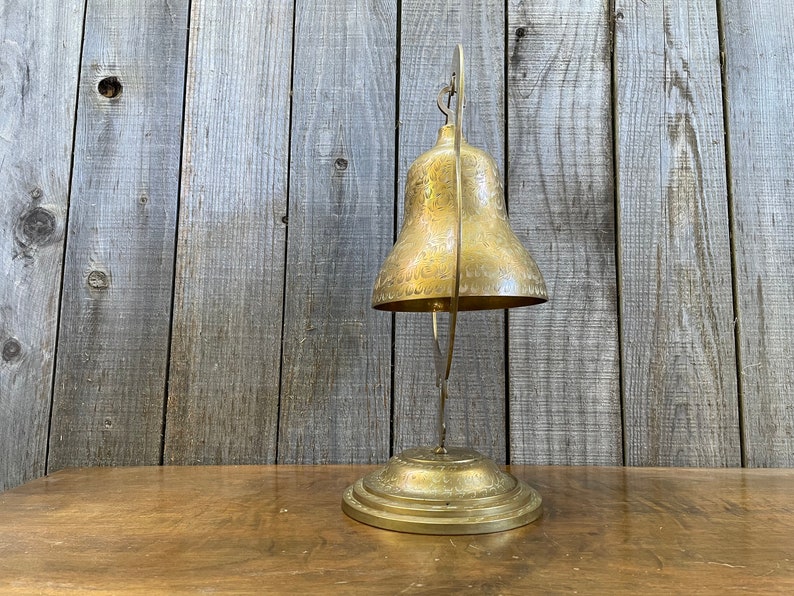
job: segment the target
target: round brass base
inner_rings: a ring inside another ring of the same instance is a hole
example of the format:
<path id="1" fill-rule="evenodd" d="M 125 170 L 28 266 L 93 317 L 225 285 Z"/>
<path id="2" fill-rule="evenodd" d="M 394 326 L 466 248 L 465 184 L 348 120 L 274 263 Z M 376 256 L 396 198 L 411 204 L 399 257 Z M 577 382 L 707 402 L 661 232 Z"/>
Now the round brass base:
<path id="1" fill-rule="evenodd" d="M 501 471 L 493 461 L 471 449 L 451 448 L 444 454 L 437 454 L 432 446 L 409 449 L 390 459 L 386 466 L 360 479 L 344 492 L 342 510 L 353 519 L 377 527 L 411 533 L 450 535 L 491 533 L 524 526 L 541 516 L 541 497 L 536 491 L 510 474 Z"/>

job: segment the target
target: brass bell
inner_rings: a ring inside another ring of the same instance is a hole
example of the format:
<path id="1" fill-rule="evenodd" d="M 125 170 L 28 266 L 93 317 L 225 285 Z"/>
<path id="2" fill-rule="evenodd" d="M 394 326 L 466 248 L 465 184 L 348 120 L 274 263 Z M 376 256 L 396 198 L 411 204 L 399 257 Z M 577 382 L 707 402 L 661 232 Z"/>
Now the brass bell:
<path id="1" fill-rule="evenodd" d="M 494 532 L 522 526 L 540 517 L 543 501 L 535 489 L 500 469 L 495 463 L 471 448 L 447 447 L 445 414 L 458 310 L 500 309 L 541 303 L 547 300 L 545 284 L 534 260 L 512 232 L 508 222 L 502 186 L 494 160 L 484 151 L 470 146 L 463 137 L 464 77 L 462 46 L 458 45 L 453 53 L 452 76 L 437 98 L 438 107 L 448 116 L 434 147 L 417 158 L 407 173 L 404 225 L 376 280 L 372 300 L 373 308 L 389 311 L 431 312 L 433 322 L 434 360 L 439 397 L 437 445 L 411 448 L 391 458 L 383 468 L 370 473 L 345 490 L 341 508 L 353 519 L 378 527 L 407 532 L 440 534 L 464 534 Z M 439 340 L 437 312 L 449 312 L 448 344 L 444 358 Z M 449 108 L 454 95 L 456 102 L 454 111 Z"/>
<path id="2" fill-rule="evenodd" d="M 417 158 L 408 171 L 405 194 L 405 215 L 403 225 L 395 245 L 383 264 L 374 284 L 372 307 L 388 311 L 425 312 L 449 311 L 454 289 L 456 265 L 455 241 L 458 218 L 455 190 L 455 124 L 448 124 L 440 128 L 435 146 Z M 510 228 L 504 200 L 503 186 L 494 160 L 487 152 L 472 146 L 462 139 L 460 148 L 461 180 L 462 235 L 458 310 L 502 309 L 542 303 L 547 300 L 545 283 L 535 262 Z"/>

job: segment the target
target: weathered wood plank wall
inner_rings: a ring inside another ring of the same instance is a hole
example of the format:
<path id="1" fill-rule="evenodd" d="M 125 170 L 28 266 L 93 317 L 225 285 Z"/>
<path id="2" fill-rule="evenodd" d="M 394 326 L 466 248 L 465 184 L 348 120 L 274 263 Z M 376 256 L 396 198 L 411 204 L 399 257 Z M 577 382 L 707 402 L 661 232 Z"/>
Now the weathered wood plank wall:
<path id="1" fill-rule="evenodd" d="M 103 0 L 87 1 L 77 104 L 71 191 L 49 447 L 48 466 L 157 464 L 161 456 L 163 415 L 171 310 L 185 54 L 187 2 L 127 4 Z"/>
<path id="2" fill-rule="evenodd" d="M 59 2 L 19 0 L 4 3 L 0 11 L 0 208 L 2 276 L 0 280 L 0 484 L 0 490 L 45 473 L 64 243 L 69 197 L 75 111 L 84 11 L 84 1 Z"/>
<path id="3" fill-rule="evenodd" d="M 615 17 L 616 122 L 619 193 L 618 200 L 622 349 L 626 462 L 638 465 L 738 465 L 740 461 L 737 390 L 733 327 L 733 312 L 719 41 L 714 0 L 656 0 L 647 2 L 617 2 Z"/>
<path id="4" fill-rule="evenodd" d="M 794 120 L 791 115 L 794 104 L 794 32 L 791 27 L 794 7 L 789 3 L 764 0 L 750 4 L 724 2 L 722 8 L 726 79 L 727 127 L 730 133 L 731 200 L 735 266 L 734 289 L 737 318 L 737 341 L 745 463 L 749 466 L 794 466 L 794 324 L 791 317 L 794 300 L 794 161 L 791 156 L 794 145 Z"/>
<path id="5" fill-rule="evenodd" d="M 539 308 L 509 311 L 510 367 L 510 448 L 513 461 L 522 463 L 617 464 L 622 462 L 615 258 L 615 228 L 611 105 L 610 12 L 602 0 L 571 0 L 539 5 L 523 0 L 509 3 L 508 49 L 509 131 L 508 197 L 512 224 L 520 238 L 526 239 L 547 282 L 551 302 Z"/>
<path id="6" fill-rule="evenodd" d="M 167 464 L 269 462 L 275 459 L 277 435 L 281 330 L 286 229 L 289 131 L 293 7 L 288 3 L 235 2 L 192 2 L 186 77 L 179 228 L 164 460 Z"/>
<path id="7" fill-rule="evenodd" d="M 390 364 L 390 319 L 370 309 L 368 292 L 351 292 L 351 288 L 363 287 L 389 251 L 393 226 L 394 129 L 396 1 L 392 0 L 299 0 L 296 5 L 289 214 L 282 369 L 281 417 L 279 421 L 279 462 L 379 461 L 389 454 Z"/>
<path id="8" fill-rule="evenodd" d="M 393 451 L 434 438 L 435 397 L 427 316 L 383 314 L 368 308 L 372 281 L 402 219 L 401 196 L 408 164 L 433 143 L 442 119 L 434 105 L 456 42 L 465 44 L 468 66 L 467 137 L 493 154 L 504 175 L 513 228 L 538 260 L 552 300 L 537 308 L 463 315 L 453 376 L 449 437 L 501 460 L 521 463 L 749 466 L 794 466 L 794 331 L 788 319 L 794 296 L 794 218 L 791 151 L 794 38 L 788 28 L 794 5 L 762 0 L 747 8 L 717 0 L 575 1 L 544 3 L 527 0 L 427 3 L 404 0 L 221 2 L 215 0 L 145 1 L 133 9 L 105 0 L 81 2 L 6 2 L 0 10 L 0 251 L 5 273 L 0 283 L 0 490 L 68 465 L 383 461 Z"/>

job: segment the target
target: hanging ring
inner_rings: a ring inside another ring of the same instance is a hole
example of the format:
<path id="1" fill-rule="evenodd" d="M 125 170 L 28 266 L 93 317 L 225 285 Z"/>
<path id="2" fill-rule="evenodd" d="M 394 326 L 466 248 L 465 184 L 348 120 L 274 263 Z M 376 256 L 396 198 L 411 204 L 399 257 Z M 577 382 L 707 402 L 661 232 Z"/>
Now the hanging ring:
<path id="1" fill-rule="evenodd" d="M 446 125 L 454 121 L 454 111 L 450 109 L 449 104 L 454 93 L 453 85 L 449 84 L 441 89 L 437 97 L 437 104 L 439 109 L 446 117 Z"/>

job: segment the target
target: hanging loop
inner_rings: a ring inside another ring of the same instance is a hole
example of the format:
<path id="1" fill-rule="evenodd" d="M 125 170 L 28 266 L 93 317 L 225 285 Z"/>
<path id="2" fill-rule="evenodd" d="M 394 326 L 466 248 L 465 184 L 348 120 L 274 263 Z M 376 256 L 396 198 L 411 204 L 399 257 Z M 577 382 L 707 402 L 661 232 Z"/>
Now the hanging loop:
<path id="1" fill-rule="evenodd" d="M 453 89 L 452 85 L 447 85 L 441 89 L 437 97 L 437 105 L 441 112 L 446 116 L 446 120 L 445 124 L 448 124 L 452 121 L 454 121 L 454 113 L 450 108 L 451 97 L 453 93 Z"/>

